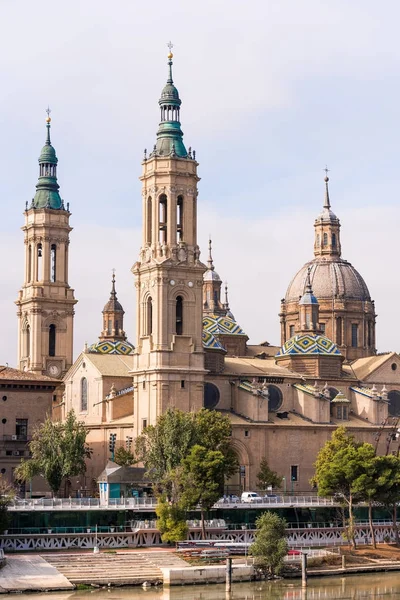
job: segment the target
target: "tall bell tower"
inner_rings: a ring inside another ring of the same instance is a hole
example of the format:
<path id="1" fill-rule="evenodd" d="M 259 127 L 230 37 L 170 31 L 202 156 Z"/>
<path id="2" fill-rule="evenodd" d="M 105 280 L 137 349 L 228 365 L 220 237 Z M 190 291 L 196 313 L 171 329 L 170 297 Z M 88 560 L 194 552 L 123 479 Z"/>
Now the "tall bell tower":
<path id="1" fill-rule="evenodd" d="M 69 208 L 60 197 L 57 179 L 57 166 L 58 160 L 50 138 L 51 120 L 48 109 L 46 141 L 39 158 L 39 178 L 36 187 L 36 193 L 30 205 L 26 203 L 24 231 L 25 253 L 25 279 L 16 302 L 18 309 L 18 365 L 20 369 L 61 378 L 73 363 L 73 321 L 75 300 L 73 291 L 68 284 L 68 255 L 70 226 L 69 221 L 70 213 Z"/>
<path id="2" fill-rule="evenodd" d="M 204 358 L 202 339 L 202 297 L 203 277 L 206 267 L 200 261 L 200 253 L 197 241 L 197 164 L 194 153 L 185 149 L 180 122 L 181 99 L 172 79 L 172 52 L 168 56 L 168 78 L 159 102 L 161 120 L 153 150 L 148 157 L 146 151 L 142 165 L 143 233 L 139 259 L 133 267 L 137 297 L 137 338 L 134 370 L 134 412 L 135 434 L 139 435 L 145 426 L 155 423 L 158 416 L 172 406 L 187 411 L 198 410 L 203 406 Z"/>

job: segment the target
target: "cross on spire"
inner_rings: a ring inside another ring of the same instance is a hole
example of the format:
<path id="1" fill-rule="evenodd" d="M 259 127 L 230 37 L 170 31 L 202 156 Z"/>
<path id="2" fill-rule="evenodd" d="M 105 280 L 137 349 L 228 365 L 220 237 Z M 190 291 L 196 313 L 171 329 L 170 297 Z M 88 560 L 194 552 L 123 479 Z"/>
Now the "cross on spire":
<path id="1" fill-rule="evenodd" d="M 170 53 L 172 53 L 172 49 L 174 46 L 170 40 L 167 44 L 167 46 L 169 49 Z"/>
<path id="2" fill-rule="evenodd" d="M 48 106 L 45 112 L 47 113 L 47 117 L 50 118 L 51 110 L 49 106 Z"/>

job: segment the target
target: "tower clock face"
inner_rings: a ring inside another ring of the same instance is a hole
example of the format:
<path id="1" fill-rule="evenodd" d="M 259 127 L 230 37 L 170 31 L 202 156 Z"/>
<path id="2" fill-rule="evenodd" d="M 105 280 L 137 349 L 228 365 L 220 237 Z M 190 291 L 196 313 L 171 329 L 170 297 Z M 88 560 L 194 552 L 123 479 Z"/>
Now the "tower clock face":
<path id="1" fill-rule="evenodd" d="M 51 376 L 55 377 L 59 376 L 60 373 L 60 369 L 58 365 L 52 364 L 48 366 L 48 371 Z"/>

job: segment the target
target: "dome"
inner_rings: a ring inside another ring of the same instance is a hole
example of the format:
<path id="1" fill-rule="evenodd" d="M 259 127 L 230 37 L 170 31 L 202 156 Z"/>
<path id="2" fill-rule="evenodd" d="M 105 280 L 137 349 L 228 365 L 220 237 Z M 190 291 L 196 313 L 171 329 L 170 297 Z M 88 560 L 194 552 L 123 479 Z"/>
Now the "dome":
<path id="1" fill-rule="evenodd" d="M 34 207 L 38 209 L 43 208 L 59 209 L 63 208 L 63 203 L 58 191 L 46 189 L 37 189 L 33 202 Z M 44 180 L 46 178 L 40 178 Z"/>
<path id="2" fill-rule="evenodd" d="M 121 355 L 126 355 L 133 354 L 135 348 L 130 342 L 126 341 L 103 340 L 95 343 L 91 345 L 88 349 L 89 353 Z"/>
<path id="3" fill-rule="evenodd" d="M 177 88 L 171 83 L 167 83 L 163 89 L 161 94 L 160 103 L 160 104 L 165 102 L 166 101 L 172 101 L 177 102 L 180 104 L 179 94 Z"/>
<path id="4" fill-rule="evenodd" d="M 221 281 L 220 277 L 216 271 L 212 269 L 207 269 L 203 276 L 203 281 L 216 281 L 220 282 Z"/>
<path id="5" fill-rule="evenodd" d="M 223 346 L 214 336 L 214 335 L 207 331 L 203 330 L 202 335 L 203 348 L 205 349 L 212 350 L 219 350 L 225 352 L 226 352 L 224 347 Z"/>
<path id="6" fill-rule="evenodd" d="M 342 298 L 350 300 L 371 301 L 370 293 L 364 280 L 355 268 L 347 261 L 340 259 L 329 259 L 318 257 L 304 265 L 297 273 L 292 280 L 288 287 L 285 298 L 286 303 L 294 302 L 298 302 L 300 297 L 304 296 L 308 270 L 310 267 L 310 277 L 313 291 L 318 300 L 325 299 Z"/>
<path id="7" fill-rule="evenodd" d="M 341 353 L 335 343 L 325 336 L 317 334 L 300 334 L 294 336 L 287 341 L 284 344 L 276 355 L 278 357 L 290 355 L 290 356 L 297 355 L 328 355 L 341 356 Z"/>
<path id="8" fill-rule="evenodd" d="M 46 163 L 57 164 L 58 161 L 55 150 L 52 145 L 48 144 L 47 144 L 42 148 L 41 153 L 39 159 L 39 163 Z"/>
<path id="9" fill-rule="evenodd" d="M 211 315 L 207 315 L 203 317 L 203 331 L 216 335 L 220 334 L 225 335 L 246 335 L 242 328 L 238 324 L 233 318 L 226 316 Z"/>
<path id="10" fill-rule="evenodd" d="M 124 313 L 123 308 L 119 301 L 115 298 L 110 298 L 110 299 L 106 304 L 103 309 L 103 313 L 120 311 Z"/>

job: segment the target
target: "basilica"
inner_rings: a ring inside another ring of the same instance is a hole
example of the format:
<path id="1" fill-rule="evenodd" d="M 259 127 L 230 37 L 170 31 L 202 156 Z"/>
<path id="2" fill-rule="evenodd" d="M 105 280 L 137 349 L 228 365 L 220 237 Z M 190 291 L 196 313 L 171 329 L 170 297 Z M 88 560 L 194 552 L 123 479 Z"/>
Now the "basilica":
<path id="1" fill-rule="evenodd" d="M 22 380 L 36 386 L 42 402 L 37 422 L 49 409 L 55 418 L 62 419 L 72 407 L 88 428 L 88 441 L 94 451 L 85 478 L 71 482 L 72 491 L 79 487 L 91 494 L 110 455 L 109 438 L 115 435 L 115 448 L 128 446 L 169 407 L 195 412 L 204 407 L 228 414 L 232 424 L 232 440 L 241 467 L 228 485 L 231 491 L 255 489 L 260 462 L 263 457 L 282 478 L 282 488 L 289 492 L 308 491 L 316 454 L 338 425 L 344 424 L 357 438 L 374 444 L 380 453 L 399 452 L 397 426 L 400 413 L 400 358 L 397 353 L 377 354 L 375 341 L 376 311 L 366 283 L 353 265 L 342 257 L 340 222 L 331 205 L 328 175 L 322 183 L 321 203 L 316 199 L 313 256 L 294 276 L 280 305 L 281 341 L 275 347 L 260 340 L 257 346 L 249 343 L 245 323 L 238 323 L 214 261 L 211 239 L 201 255 L 197 237 L 198 165 L 195 153 L 185 147 L 181 125 L 181 99 L 172 77 L 173 56 L 169 53 L 167 79 L 159 101 L 160 121 L 154 146 L 142 161 L 142 243 L 132 269 L 136 293 L 136 340 L 129 341 L 125 332 L 123 307 L 117 297 L 117 283 L 113 274 L 110 296 L 99 316 L 99 338 L 73 359 L 73 339 L 75 295 L 69 284 L 68 255 L 71 228 L 69 207 L 61 200 L 57 178 L 57 156 L 51 140 L 51 117 L 46 122 L 46 140 L 39 159 L 39 176 L 35 197 L 26 205 L 24 226 L 25 258 L 24 282 L 16 301 L 19 325 L 18 368 L 0 370 L 0 384 L 9 385 L 9 396 L 20 394 L 12 382 Z M 25 419 L 25 439 L 19 439 L 22 454 L 35 423 L 31 418 L 32 402 L 7 403 L 19 409 L 7 415 L 8 435 L 17 437 L 15 423 Z M 0 449 L 0 468 L 9 478 L 18 458 Z M 310 223 L 309 241 L 311 254 L 312 232 Z"/>

